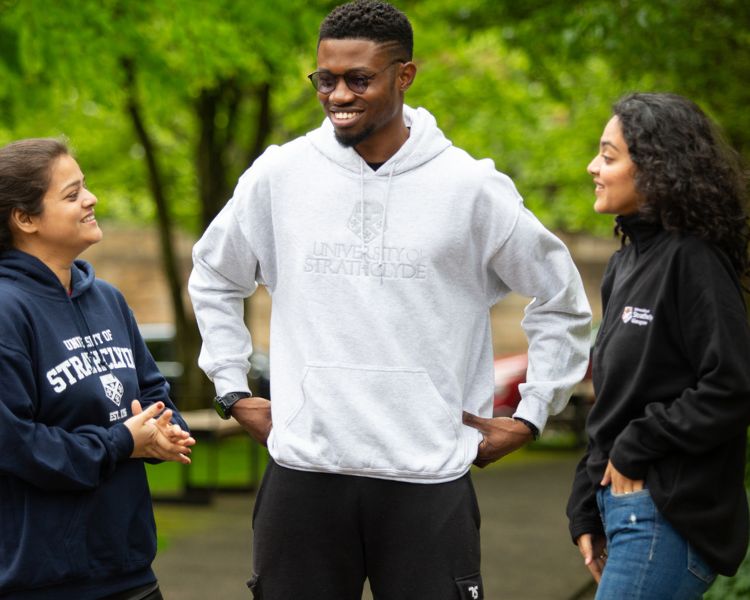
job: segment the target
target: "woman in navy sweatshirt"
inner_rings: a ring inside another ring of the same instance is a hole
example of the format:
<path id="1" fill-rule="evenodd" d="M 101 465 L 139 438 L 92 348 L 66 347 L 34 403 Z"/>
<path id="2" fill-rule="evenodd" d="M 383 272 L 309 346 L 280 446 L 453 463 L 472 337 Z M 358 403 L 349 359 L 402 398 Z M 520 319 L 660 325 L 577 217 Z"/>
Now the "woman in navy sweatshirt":
<path id="1" fill-rule="evenodd" d="M 12 599 L 161 599 L 151 564 L 156 550 L 155 524 L 143 460 L 171 460 L 187 463 L 193 441 L 169 398 L 169 387 L 146 348 L 130 310 L 119 291 L 95 277 L 91 266 L 76 256 L 103 237 L 95 218 L 96 197 L 87 189 L 80 168 L 63 143 L 53 139 L 27 139 L 0 148 L 0 420 L 0 597 Z"/>
<path id="2" fill-rule="evenodd" d="M 633 94 L 619 100 L 601 138 L 599 152 L 587 168 L 595 181 L 595 211 L 616 215 L 616 230 L 624 245 L 611 259 L 602 283 L 603 315 L 594 350 L 593 377 L 597 400 L 587 421 L 589 448 L 577 470 L 568 507 L 571 534 L 599 586 L 596 598 L 699 599 L 718 573 L 732 575 L 744 557 L 748 542 L 748 507 L 744 485 L 747 428 L 750 421 L 750 334 L 741 284 L 748 274 L 748 221 L 745 179 L 736 156 L 721 140 L 712 123 L 694 103 L 672 94 Z"/>

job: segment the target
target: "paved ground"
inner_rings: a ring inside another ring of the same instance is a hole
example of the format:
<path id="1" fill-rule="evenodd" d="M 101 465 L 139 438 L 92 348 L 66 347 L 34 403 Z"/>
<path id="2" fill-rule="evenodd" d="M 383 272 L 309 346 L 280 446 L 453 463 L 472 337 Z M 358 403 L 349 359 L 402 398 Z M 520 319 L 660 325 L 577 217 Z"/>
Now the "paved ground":
<path id="1" fill-rule="evenodd" d="M 564 452 L 554 455 L 531 452 L 521 461 L 510 460 L 483 470 L 475 470 L 473 476 L 482 514 L 483 575 L 486 600 L 581 600 L 593 598 L 588 577 L 577 551 L 568 538 L 564 508 L 578 454 Z M 252 495 L 224 495 L 208 507 L 189 507 L 160 504 L 156 507 L 157 523 L 169 539 L 167 548 L 160 552 L 154 565 L 166 600 L 248 600 L 251 596 L 244 583 L 250 572 Z M 170 534 L 177 522 L 183 533 Z M 362 600 L 371 600 L 370 592 L 366 590 Z"/>

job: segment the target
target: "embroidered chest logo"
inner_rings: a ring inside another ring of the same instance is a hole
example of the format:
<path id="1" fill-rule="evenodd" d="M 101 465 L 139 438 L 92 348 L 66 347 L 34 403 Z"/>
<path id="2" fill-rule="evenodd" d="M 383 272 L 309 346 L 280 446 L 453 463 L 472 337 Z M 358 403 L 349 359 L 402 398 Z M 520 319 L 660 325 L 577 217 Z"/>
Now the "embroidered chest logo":
<path id="1" fill-rule="evenodd" d="M 112 401 L 115 405 L 119 406 L 124 392 L 124 388 L 120 380 L 112 373 L 107 373 L 100 376 L 100 380 L 104 388 L 107 398 Z"/>
<path id="2" fill-rule="evenodd" d="M 654 317 L 650 309 L 630 306 L 626 306 L 623 311 L 621 319 L 626 324 L 630 324 L 638 326 L 646 326 L 650 324 Z"/>
<path id="3" fill-rule="evenodd" d="M 384 245 L 381 235 L 389 229 L 385 221 L 385 205 L 371 201 L 362 206 L 360 202 L 355 203 L 346 222 L 347 231 L 357 236 L 361 241 L 356 243 L 336 241 L 313 241 L 310 249 L 306 254 L 303 268 L 305 273 L 336 276 L 388 279 L 413 280 L 425 280 L 428 274 L 428 260 L 423 249 L 415 247 Z"/>
<path id="4" fill-rule="evenodd" d="M 381 233 L 384 225 L 383 220 L 384 212 L 384 208 L 382 204 L 369 202 L 362 206 L 361 202 L 357 202 L 354 207 L 348 221 L 348 228 L 361 239 L 366 243 L 368 243 Z"/>

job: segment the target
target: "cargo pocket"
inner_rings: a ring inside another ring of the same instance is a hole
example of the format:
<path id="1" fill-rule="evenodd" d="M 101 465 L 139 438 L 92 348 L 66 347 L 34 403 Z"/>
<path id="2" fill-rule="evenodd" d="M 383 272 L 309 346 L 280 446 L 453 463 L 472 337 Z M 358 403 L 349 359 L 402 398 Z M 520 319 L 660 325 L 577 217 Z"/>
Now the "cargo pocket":
<path id="1" fill-rule="evenodd" d="M 462 600 L 480 600 L 484 599 L 482 580 L 480 572 L 472 575 L 462 577 L 455 580 L 459 593 L 459 598 Z"/>
<path id="2" fill-rule="evenodd" d="M 257 574 L 253 574 L 251 578 L 246 582 L 247 587 L 251 590 L 254 600 L 262 600 L 263 597 L 260 585 L 259 577 Z"/>

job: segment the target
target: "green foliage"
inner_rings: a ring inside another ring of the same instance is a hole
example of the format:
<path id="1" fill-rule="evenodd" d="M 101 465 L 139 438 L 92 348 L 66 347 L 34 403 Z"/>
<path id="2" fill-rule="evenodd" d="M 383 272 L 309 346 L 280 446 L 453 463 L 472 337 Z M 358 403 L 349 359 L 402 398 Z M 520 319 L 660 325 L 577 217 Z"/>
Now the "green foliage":
<path id="1" fill-rule="evenodd" d="M 734 577 L 729 577 L 719 576 L 712 586 L 704 596 L 704 600 L 737 600 L 750 597 L 750 554 L 748 554 Z"/>
<path id="2" fill-rule="evenodd" d="M 183 226 L 199 233 L 208 172 L 196 157 L 209 124 L 199 119 L 198 102 L 206 97 L 217 99 L 211 118 L 214 144 L 209 151 L 221 169 L 212 191 L 225 201 L 237 177 L 253 158 L 259 123 L 259 92 L 269 85 L 271 129 L 263 143 L 282 143 L 319 124 L 323 117 L 304 75 L 315 68 L 314 48 L 319 21 L 336 2 L 293 0 L 176 1 L 72 0 L 60 4 L 36 0 L 3 1 L 0 16 L 0 141 L 32 135 L 68 135 L 76 148 L 92 188 L 102 197 L 101 214 L 114 218 L 140 221 L 154 217 L 142 148 L 134 136 L 125 107 L 123 58 L 135 61 L 137 90 L 147 126 L 155 142 L 173 217 Z M 407 12 L 414 23 L 418 77 L 406 101 L 431 109 L 447 136 L 476 157 L 489 157 L 516 182 L 528 205 L 551 227 L 607 233 L 612 219 L 592 213 L 593 190 L 586 169 L 614 99 L 630 89 L 671 90 L 691 96 L 721 122 L 736 148 L 750 149 L 750 89 L 744 83 L 750 74 L 750 4 L 736 0 L 621 0 L 613 3 L 600 0 L 531 0 L 522 3 L 506 0 L 405 0 L 395 3 Z"/>

